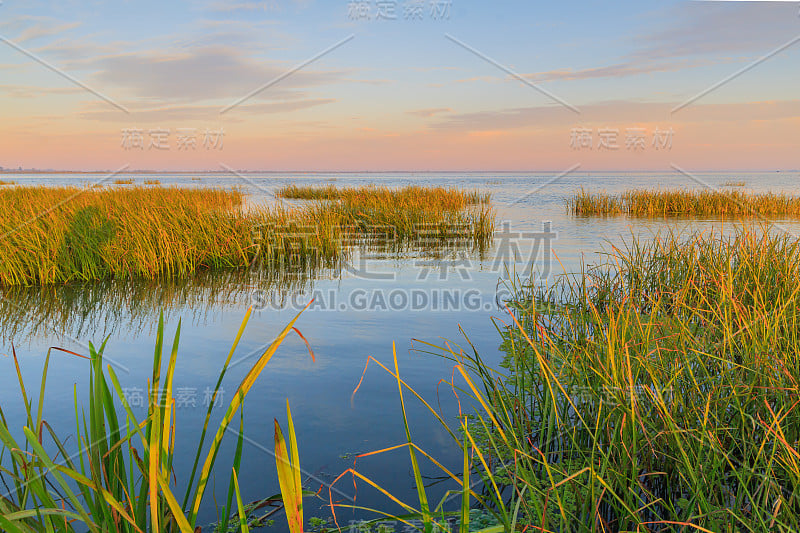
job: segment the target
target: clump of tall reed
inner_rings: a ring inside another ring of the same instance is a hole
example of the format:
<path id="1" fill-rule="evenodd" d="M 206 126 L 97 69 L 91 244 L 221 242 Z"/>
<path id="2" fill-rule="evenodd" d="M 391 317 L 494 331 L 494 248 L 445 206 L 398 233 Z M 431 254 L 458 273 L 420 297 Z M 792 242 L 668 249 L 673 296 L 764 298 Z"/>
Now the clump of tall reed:
<path id="1" fill-rule="evenodd" d="M 322 200 L 339 199 L 342 189 L 338 188 L 334 185 L 318 186 L 300 186 L 291 184 L 279 188 L 275 194 L 278 197 L 289 199 L 314 200 Z"/>
<path id="2" fill-rule="evenodd" d="M 711 216 L 734 217 L 779 216 L 796 217 L 800 216 L 800 197 L 779 193 L 750 193 L 734 190 L 717 191 L 713 190 L 631 190 L 618 195 L 613 195 L 603 192 L 590 192 L 583 189 L 567 199 L 567 209 L 572 214 L 581 216 L 600 215 L 626 215 L 640 217 L 669 216 Z"/>
<path id="3" fill-rule="evenodd" d="M 240 269 L 250 267 L 298 272 L 341 266 L 352 245 L 365 243 L 386 248 L 401 246 L 439 247 L 450 246 L 485 248 L 491 240 L 494 223 L 493 210 L 488 206 L 467 210 L 445 200 L 435 203 L 409 200 L 404 204 L 381 201 L 369 192 L 330 204 L 323 202 L 291 207 L 274 206 L 245 210 L 241 191 L 136 186 L 122 189 L 19 187 L 0 191 L 0 207 L 6 215 L 0 222 L 0 254 L 5 259 L 0 266 L 0 285 L 30 285 L 117 278 L 177 279 L 202 270 Z"/>
<path id="4" fill-rule="evenodd" d="M 497 322 L 505 358 L 501 368 L 490 368 L 468 341 L 463 349 L 452 343 L 423 349 L 452 359 L 455 364 L 452 386 L 465 416 L 454 430 L 439 412 L 426 404 L 465 453 L 462 475 L 438 465 L 455 486 L 452 493 L 461 495 L 461 511 L 433 505 L 422 491 L 418 503 L 402 503 L 405 510 L 431 528 L 448 514 L 470 519 L 465 509 L 471 501 L 495 514 L 500 525 L 495 531 L 531 530 L 544 531 L 794 531 L 800 520 L 800 291 L 800 241 L 764 228 L 744 228 L 728 238 L 716 233 L 662 235 L 651 241 L 635 240 L 611 251 L 607 260 L 576 275 L 566 275 L 547 287 L 517 282 L 509 314 Z M 419 473 L 418 460 L 432 457 L 412 444 L 409 436 L 412 469 Z M 399 391 L 410 390 L 401 379 L 396 365 L 385 369 L 397 378 Z M 353 469 L 346 473 L 356 479 L 381 486 Z"/>
<path id="5" fill-rule="evenodd" d="M 622 214 L 626 212 L 626 207 L 623 202 L 621 197 L 613 196 L 603 192 L 597 192 L 595 193 L 582 189 L 567 200 L 567 208 L 569 212 L 575 215 L 593 215 L 597 214 L 612 215 Z"/>
<path id="6" fill-rule="evenodd" d="M 356 237 L 367 236 L 379 236 L 390 241 L 410 242 L 424 246 L 440 246 L 449 242 L 463 240 L 484 248 L 489 244 L 494 228 L 494 212 L 489 206 L 490 195 L 474 191 L 466 191 L 454 188 L 409 186 L 396 189 L 371 186 L 352 188 L 340 188 L 330 185 L 321 187 L 289 185 L 279 189 L 276 195 L 283 198 L 316 200 L 310 207 L 316 217 L 334 216 L 340 218 L 340 224 L 350 229 Z"/>
<path id="7" fill-rule="evenodd" d="M 373 202 L 380 203 L 392 202 L 411 203 L 430 206 L 432 208 L 439 207 L 447 209 L 463 208 L 469 205 L 488 203 L 490 199 L 490 194 L 477 191 L 469 191 L 456 188 L 408 186 L 399 188 L 392 188 L 372 185 L 350 188 L 339 188 L 334 185 L 318 186 L 300 186 L 292 184 L 279 188 L 276 192 L 276 196 L 291 199 L 318 200 L 333 200 L 340 199 L 345 200 L 349 203 L 361 203 L 365 197 Z"/>
<path id="8" fill-rule="evenodd" d="M 528 487 L 521 504 L 531 524 L 557 530 L 571 523 L 583 523 L 585 530 L 655 530 L 680 526 L 701 530 L 790 531 L 800 518 L 800 466 L 797 445 L 800 434 L 800 413 L 796 399 L 800 393 L 800 342 L 796 333 L 800 311 L 800 242 L 765 228 L 743 228 L 728 238 L 714 232 L 680 236 L 671 233 L 648 242 L 635 239 L 625 247 L 613 250 L 607 261 L 575 277 L 565 277 L 548 289 L 524 289 L 514 306 L 516 326 L 505 335 L 507 379 L 490 391 L 500 427 L 507 428 L 506 436 L 486 424 L 486 446 L 503 448 L 506 466 L 496 471 L 518 490 Z M 519 463 L 507 465 L 518 450 Z M 550 510 L 542 501 L 549 497 Z"/>
<path id="9" fill-rule="evenodd" d="M 247 264 L 247 249 L 251 247 L 250 220 L 241 213 L 242 194 L 238 191 L 132 187 L 123 189 L 91 189 L 71 187 L 19 187 L 0 191 L 0 208 L 4 214 L 0 227 L 0 254 L 4 258 L 0 268 L 0 284 L 7 286 L 56 283 L 117 277 L 169 278 L 182 277 L 202 268 L 235 267 Z"/>
<path id="10" fill-rule="evenodd" d="M 235 433 L 237 442 L 236 451 L 231 459 L 227 499 L 218 511 L 219 523 L 228 524 L 232 516 L 238 517 L 237 531 L 248 533 L 252 517 L 245 511 L 258 505 L 243 505 L 238 482 L 244 436 L 243 402 L 273 355 L 293 328 L 299 314 L 283 329 L 243 378 L 217 427 L 209 426 L 213 407 L 221 397 L 220 388 L 236 348 L 251 314 L 248 310 L 220 372 L 200 435 L 190 476 L 179 486 L 172 466 L 176 451 L 176 440 L 185 436 L 176 434 L 176 404 L 173 388 L 180 333 L 179 322 L 172 346 L 165 359 L 163 315 L 158 325 L 152 375 L 147 391 L 147 416 L 141 419 L 135 414 L 111 365 L 104 368 L 104 342 L 98 349 L 90 344 L 88 356 L 51 347 L 45 359 L 37 405 L 28 395 L 15 352 L 14 359 L 26 416 L 20 429 L 11 425 L 0 410 L 0 480 L 8 492 L 0 500 L 0 528 L 8 533 L 81 532 L 197 533 L 203 530 L 196 522 L 218 460 L 225 432 Z M 66 441 L 53 431 L 43 410 L 49 362 L 54 350 L 87 359 L 90 372 L 89 401 L 86 411 L 80 408 L 76 389 L 74 401 L 78 451 L 70 455 Z M 285 508 L 291 533 L 303 533 L 302 498 L 310 494 L 302 489 L 296 438 L 290 410 L 287 402 L 288 429 L 285 435 L 275 419 L 275 453 L 280 493 L 275 499 Z M 209 428 L 214 433 L 211 442 L 205 445 Z"/>

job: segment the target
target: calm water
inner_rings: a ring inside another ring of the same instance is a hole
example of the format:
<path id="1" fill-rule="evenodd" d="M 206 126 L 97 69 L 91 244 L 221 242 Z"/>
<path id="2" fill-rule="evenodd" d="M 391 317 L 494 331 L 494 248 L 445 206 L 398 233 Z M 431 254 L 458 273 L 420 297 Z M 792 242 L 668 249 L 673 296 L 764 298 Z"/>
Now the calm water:
<path id="1" fill-rule="evenodd" d="M 249 274 L 206 276 L 180 283 L 103 283 L 54 288 L 4 290 L 0 302 L 0 354 L 10 354 L 13 341 L 30 391 L 38 391 L 44 355 L 51 345 L 87 353 L 87 342 L 98 344 L 108 335 L 107 354 L 133 403 L 144 396 L 151 370 L 155 326 L 163 309 L 168 336 L 183 322 L 175 385 L 179 389 L 177 447 L 193 451 L 207 406 L 206 389 L 212 389 L 243 316 L 251 303 L 260 308 L 252 317 L 223 386 L 224 404 L 267 344 L 307 301 L 317 300 L 296 324 L 315 351 L 313 363 L 301 338 L 290 335 L 269 364 L 245 403 L 245 445 L 241 481 L 245 502 L 278 493 L 272 449 L 273 417 L 285 422 L 285 400 L 291 403 L 299 441 L 301 462 L 311 490 L 323 486 L 322 496 L 328 501 L 327 482 L 354 464 L 353 456 L 404 442 L 396 382 L 376 365 L 370 364 L 359 392 L 351 397 L 370 356 L 390 366 L 395 342 L 402 377 L 454 421 L 457 410 L 448 387 L 453 365 L 439 357 L 413 350 L 412 339 L 463 344 L 459 326 L 489 363 L 500 361 L 499 337 L 491 319 L 505 316 L 497 307 L 498 283 L 508 278 L 508 271 L 524 274 L 532 268 L 542 282 L 560 272 L 579 270 L 581 261 L 598 261 L 596 253 L 635 235 L 647 238 L 668 227 L 681 231 L 731 227 L 730 222 L 710 220 L 678 221 L 572 217 L 566 214 L 563 199 L 580 188 L 618 192 L 631 188 L 720 186 L 727 181 L 746 181 L 739 190 L 800 192 L 799 173 L 699 173 L 693 179 L 677 173 L 574 173 L 558 178 L 556 174 L 266 174 L 241 177 L 226 175 L 136 175 L 135 182 L 158 178 L 162 184 L 192 187 L 242 187 L 252 205 L 275 202 L 273 191 L 285 183 L 330 184 L 345 187 L 373 184 L 388 185 L 454 186 L 491 192 L 497 212 L 498 232 L 494 247 L 483 255 L 455 251 L 436 258 L 407 252 L 402 257 L 356 254 L 344 272 L 319 272 L 307 279 L 272 280 Z M 51 361 L 44 416 L 63 437 L 74 433 L 72 398 L 76 384 L 81 402 L 88 375 L 86 361 L 55 352 Z M 407 451 L 400 451 L 358 460 L 357 468 L 414 505 L 415 498 Z M 447 435 L 416 401 L 407 398 L 414 441 L 457 472 L 462 457 Z M 0 404 L 9 423 L 19 428 L 25 422 L 12 360 L 0 357 Z M 394 510 L 385 500 L 362 485 L 356 493 L 349 478 L 341 480 L 334 495 L 337 501 Z M 94 183 L 103 179 L 101 175 L 6 175 L 20 183 L 55 185 Z M 217 496 L 225 496 L 235 437 L 230 435 L 218 461 Z M 193 456 L 178 454 L 176 478 L 186 480 Z M 307 516 L 325 516 L 322 500 L 307 504 Z M 213 502 L 208 496 L 200 524 L 214 521 Z M 778 220 L 781 229 L 800 235 L 800 224 Z M 438 484 L 432 491 L 439 494 L 451 487 Z M 340 510 L 344 522 L 354 515 Z"/>

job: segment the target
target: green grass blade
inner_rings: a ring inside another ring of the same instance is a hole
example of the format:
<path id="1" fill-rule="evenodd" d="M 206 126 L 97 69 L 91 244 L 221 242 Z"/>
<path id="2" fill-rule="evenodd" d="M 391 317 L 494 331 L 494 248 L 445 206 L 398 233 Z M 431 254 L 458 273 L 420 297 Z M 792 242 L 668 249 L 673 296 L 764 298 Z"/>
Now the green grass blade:
<path id="1" fill-rule="evenodd" d="M 233 397 L 224 417 L 219 426 L 203 466 L 189 517 L 189 522 L 194 525 L 210 474 L 214 464 L 224 434 L 233 417 L 241 406 L 242 402 L 264 368 L 293 327 L 305 309 L 302 309 L 278 335 L 244 378 Z"/>
<path id="2" fill-rule="evenodd" d="M 237 347 L 252 313 L 252 306 L 247 311 L 238 330 L 225 362 L 220 372 L 209 403 L 195 455 L 182 506 L 186 508 L 189 501 L 201 455 L 213 408 L 215 406 L 217 395 L 233 355 Z"/>
<path id="3" fill-rule="evenodd" d="M 241 496 L 239 488 L 238 478 L 235 467 L 232 471 L 232 477 L 234 482 L 235 492 L 236 499 L 240 524 L 240 528 L 242 533 L 249 533 L 248 518 L 243 505 Z M 227 524 L 227 521 L 223 523 Z"/>
<path id="4" fill-rule="evenodd" d="M 395 373 L 398 377 L 397 382 L 403 420 L 404 428 L 406 435 L 417 494 L 420 504 L 420 510 L 422 515 L 423 525 L 425 533 L 430 533 L 432 530 L 433 522 L 420 468 L 412 442 L 411 434 L 408 422 L 403 394 L 403 389 L 399 377 L 399 369 L 395 345 L 393 341 L 392 347 Z"/>

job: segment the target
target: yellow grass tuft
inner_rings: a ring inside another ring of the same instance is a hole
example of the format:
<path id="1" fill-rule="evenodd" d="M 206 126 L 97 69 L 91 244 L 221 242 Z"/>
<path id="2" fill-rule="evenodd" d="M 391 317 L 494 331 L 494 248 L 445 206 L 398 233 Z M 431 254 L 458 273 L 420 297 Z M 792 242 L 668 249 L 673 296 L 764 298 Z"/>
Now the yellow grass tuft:
<path id="1" fill-rule="evenodd" d="M 748 193 L 740 191 L 694 190 L 637 190 L 627 191 L 619 195 L 613 195 L 603 192 L 590 192 L 582 190 L 567 200 L 567 208 L 570 213 L 577 215 L 627 215 L 641 217 L 666 216 L 715 216 L 734 217 L 779 216 L 796 217 L 800 216 L 800 198 L 782 193 Z"/>
<path id="2" fill-rule="evenodd" d="M 132 186 L 128 188 L 18 187 L 0 191 L 0 209 L 5 215 L 0 222 L 0 257 L 0 286 L 33 285 L 113 278 L 182 279 L 200 270 L 240 269 L 255 265 L 270 270 L 290 269 L 298 274 L 322 267 L 338 267 L 352 245 L 368 245 L 392 249 L 401 246 L 431 247 L 458 246 L 485 248 L 491 240 L 494 222 L 493 211 L 486 205 L 471 207 L 437 191 L 426 197 L 425 189 L 415 189 L 415 194 L 402 193 L 396 198 L 379 189 L 349 195 L 333 203 L 320 201 L 293 207 L 274 206 L 245 211 L 241 191 L 227 190 Z"/>

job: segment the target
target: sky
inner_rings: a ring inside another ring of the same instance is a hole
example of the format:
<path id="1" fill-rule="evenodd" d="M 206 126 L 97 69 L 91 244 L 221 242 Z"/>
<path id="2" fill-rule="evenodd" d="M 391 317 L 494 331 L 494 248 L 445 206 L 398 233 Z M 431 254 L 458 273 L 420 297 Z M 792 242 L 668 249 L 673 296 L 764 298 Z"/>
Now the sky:
<path id="1" fill-rule="evenodd" d="M 1 0 L 0 11 L 0 167 L 76 170 L 138 169 L 185 171 L 565 171 L 578 165 L 583 170 L 771 170 L 800 168 L 800 2 L 665 1 L 661 2 L 493 2 L 466 0 L 327 0 L 63 1 Z"/>

